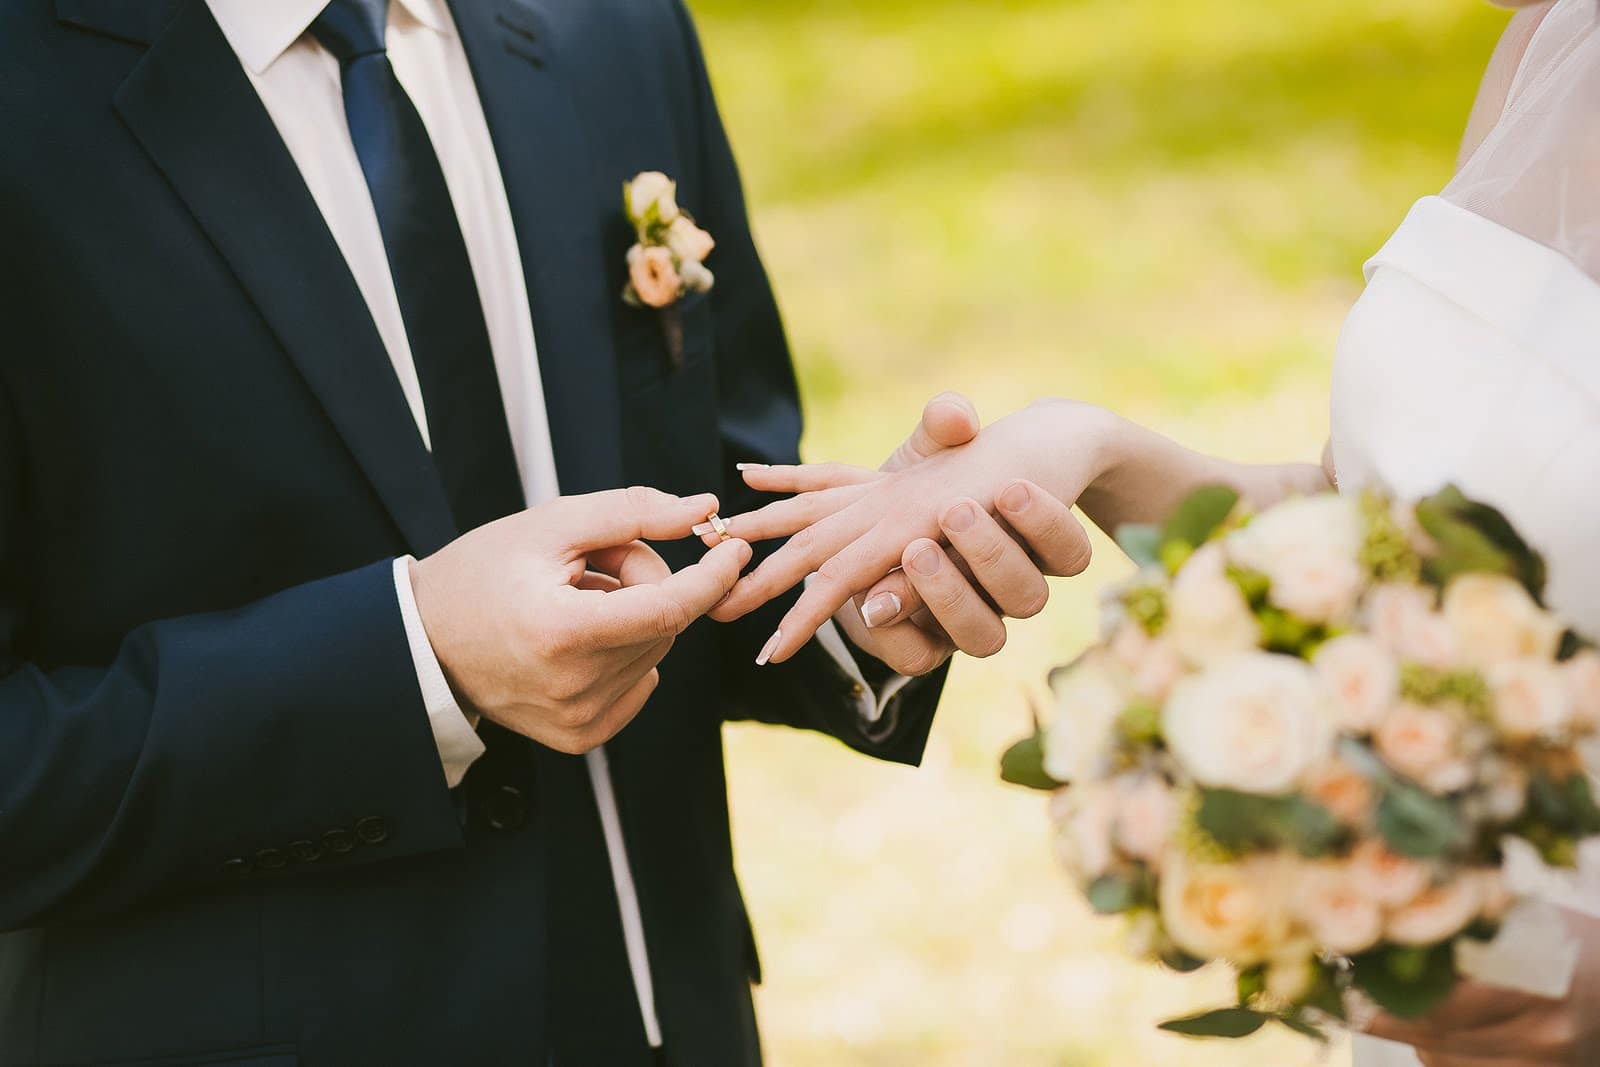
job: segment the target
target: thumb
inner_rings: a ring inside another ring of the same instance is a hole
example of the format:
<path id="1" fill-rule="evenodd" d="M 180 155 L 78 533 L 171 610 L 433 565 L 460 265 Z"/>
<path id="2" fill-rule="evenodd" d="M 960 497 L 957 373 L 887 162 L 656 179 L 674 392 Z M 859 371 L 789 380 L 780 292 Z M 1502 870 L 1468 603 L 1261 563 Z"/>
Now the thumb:
<path id="1" fill-rule="evenodd" d="M 967 444 L 976 437 L 980 429 L 980 421 L 976 408 L 970 400 L 960 393 L 944 392 L 933 398 L 924 408 L 921 419 L 909 438 L 898 447 L 881 469 L 885 472 L 895 472 L 912 466 L 943 450 Z"/>

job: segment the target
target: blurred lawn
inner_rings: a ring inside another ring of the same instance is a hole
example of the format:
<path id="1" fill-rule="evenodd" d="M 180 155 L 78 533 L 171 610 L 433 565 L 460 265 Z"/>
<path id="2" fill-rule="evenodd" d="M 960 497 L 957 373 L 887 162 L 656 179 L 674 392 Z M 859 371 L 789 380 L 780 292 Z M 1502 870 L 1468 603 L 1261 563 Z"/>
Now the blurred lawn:
<path id="1" fill-rule="evenodd" d="M 900 440 L 929 394 L 959 387 L 992 418 L 1041 395 L 1071 395 L 1113 406 L 1198 446 L 1240 457 L 1314 457 L 1327 431 L 1325 380 L 1340 318 L 1359 288 L 1359 267 L 1415 199 L 1446 180 L 1477 79 L 1505 16 L 1473 0 L 1062 0 L 692 0 L 747 184 L 760 238 L 786 312 L 809 410 L 808 456 L 875 462 Z M 1177 979 L 1121 960 L 1115 928 L 1090 918 L 1049 860 L 1040 800 L 995 784 L 996 754 L 1025 727 L 1027 698 L 1049 665 L 1069 657 L 1092 635 L 1095 590 L 1124 567 L 1106 545 L 1088 577 L 1059 585 L 1046 616 L 1018 627 L 1000 657 L 957 664 L 924 768 L 877 767 L 823 740 L 751 727 L 730 731 L 730 771 L 740 863 L 768 965 L 759 1008 L 774 1065 L 1117 1065 L 1144 1063 L 1282 1067 L 1323 1062 L 1303 1041 L 1268 1035 L 1236 1046 L 1199 1045 L 1154 1033 L 1153 1021 L 1226 997 L 1226 975 Z"/>

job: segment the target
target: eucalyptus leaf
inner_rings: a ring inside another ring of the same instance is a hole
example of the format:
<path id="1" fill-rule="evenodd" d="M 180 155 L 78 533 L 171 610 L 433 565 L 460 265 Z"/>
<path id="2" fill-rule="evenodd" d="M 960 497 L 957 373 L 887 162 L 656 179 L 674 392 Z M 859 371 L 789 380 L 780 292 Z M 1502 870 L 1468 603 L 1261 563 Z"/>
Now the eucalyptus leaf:
<path id="1" fill-rule="evenodd" d="M 1353 961 L 1353 983 L 1387 1012 L 1401 1018 L 1415 1018 L 1428 1013 L 1447 997 L 1458 981 L 1451 942 L 1445 942 L 1428 949 L 1389 947 L 1358 956 Z"/>
<path id="2" fill-rule="evenodd" d="M 1033 735 L 1016 742 L 1003 755 L 1001 761 L 1001 779 L 1008 783 L 1033 789 L 1051 791 L 1060 788 L 1064 783 L 1058 782 L 1047 773 L 1044 768 L 1043 733 L 1036 731 Z"/>
<path id="3" fill-rule="evenodd" d="M 1302 1035 L 1312 1039 L 1322 1044 L 1328 1043 L 1329 1037 L 1322 1029 L 1298 1015 L 1274 1015 L 1273 1020 Z"/>
<path id="4" fill-rule="evenodd" d="M 1213 485 L 1197 489 L 1182 501 L 1169 517 L 1162 530 L 1161 542 L 1177 542 L 1197 547 L 1205 543 L 1228 518 L 1240 498 L 1237 491 L 1227 486 Z"/>
<path id="5" fill-rule="evenodd" d="M 1156 525 L 1125 523 L 1117 529 L 1115 538 L 1118 545 L 1132 561 L 1142 568 L 1160 566 L 1161 531 Z"/>
<path id="6" fill-rule="evenodd" d="M 1324 808 L 1300 796 L 1270 797 L 1230 790 L 1202 790 L 1195 818 L 1198 826 L 1226 849 L 1238 853 L 1286 847 L 1310 858 L 1324 855 L 1336 845 L 1345 832 L 1340 823 Z"/>
<path id="7" fill-rule="evenodd" d="M 1405 782 L 1393 781 L 1384 791 L 1376 812 L 1376 828 L 1390 849 L 1400 855 L 1417 859 L 1434 859 L 1458 853 L 1470 843 L 1470 831 L 1457 808 L 1446 800 Z"/>
<path id="8" fill-rule="evenodd" d="M 1254 1033 L 1273 1017 L 1269 1014 L 1241 1007 L 1231 1007 L 1204 1012 L 1187 1017 L 1169 1020 L 1160 1024 L 1159 1028 L 1165 1031 L 1193 1037 L 1208 1037 L 1241 1038 Z"/>
<path id="9" fill-rule="evenodd" d="M 1102 915 L 1120 914 L 1130 909 L 1137 901 L 1136 887 L 1130 879 L 1115 875 L 1104 875 L 1091 882 L 1086 892 L 1087 900 L 1095 912 Z"/>
<path id="10" fill-rule="evenodd" d="M 1509 521 L 1497 509 L 1469 499 L 1455 486 L 1448 487 L 1418 503 L 1416 513 L 1417 521 L 1438 545 L 1438 552 L 1425 562 L 1425 571 L 1430 579 L 1442 585 L 1458 574 L 1480 572 L 1501 574 L 1517 579 L 1536 599 L 1542 597 L 1546 576 L 1546 566 L 1542 557 L 1523 540 Z"/>

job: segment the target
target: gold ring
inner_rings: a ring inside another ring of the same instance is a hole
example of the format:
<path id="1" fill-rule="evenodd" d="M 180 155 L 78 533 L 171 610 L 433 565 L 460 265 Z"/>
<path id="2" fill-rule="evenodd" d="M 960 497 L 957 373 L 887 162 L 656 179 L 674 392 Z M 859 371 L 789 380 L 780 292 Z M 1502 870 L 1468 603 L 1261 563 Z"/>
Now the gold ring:
<path id="1" fill-rule="evenodd" d="M 708 522 L 721 541 L 728 541 L 731 537 L 726 523 L 718 514 L 714 513 L 708 517 Z"/>

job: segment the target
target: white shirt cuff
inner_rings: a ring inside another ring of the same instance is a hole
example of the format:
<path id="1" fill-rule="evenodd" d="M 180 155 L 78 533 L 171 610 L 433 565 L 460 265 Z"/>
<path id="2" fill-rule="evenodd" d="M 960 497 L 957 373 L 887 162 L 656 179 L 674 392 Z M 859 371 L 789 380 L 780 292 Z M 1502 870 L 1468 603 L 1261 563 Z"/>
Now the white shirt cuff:
<path id="1" fill-rule="evenodd" d="M 911 680 L 908 676 L 896 675 L 888 679 L 876 693 L 868 684 L 864 674 L 834 621 L 830 619 L 817 632 L 815 639 L 836 663 L 846 676 L 854 681 L 858 715 L 871 736 L 886 736 L 893 731 L 892 716 L 886 720 L 885 713 L 892 700 Z"/>
<path id="2" fill-rule="evenodd" d="M 449 788 L 457 787 L 470 767 L 487 749 L 476 731 L 475 722 L 459 705 L 450 689 L 424 628 L 415 600 L 409 569 L 413 558 L 408 556 L 395 559 L 393 572 L 398 602 L 420 690 Z"/>

